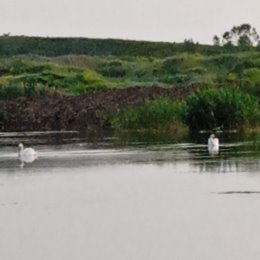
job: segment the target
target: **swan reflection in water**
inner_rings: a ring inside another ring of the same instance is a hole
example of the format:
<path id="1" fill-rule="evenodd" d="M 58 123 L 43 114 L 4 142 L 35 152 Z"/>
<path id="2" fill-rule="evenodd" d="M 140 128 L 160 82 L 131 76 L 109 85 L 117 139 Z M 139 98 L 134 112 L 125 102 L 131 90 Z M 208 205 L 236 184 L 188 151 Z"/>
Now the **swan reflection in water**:
<path id="1" fill-rule="evenodd" d="M 21 162 L 20 167 L 23 168 L 26 162 L 27 163 L 31 163 L 38 158 L 37 152 L 32 148 L 24 148 L 24 146 L 21 142 L 18 146 L 19 152 L 18 151 L 18 156 Z"/>
<path id="2" fill-rule="evenodd" d="M 216 138 L 214 134 L 211 134 L 208 140 L 208 150 L 211 155 L 217 155 L 219 152 L 219 139 L 217 137 Z"/>

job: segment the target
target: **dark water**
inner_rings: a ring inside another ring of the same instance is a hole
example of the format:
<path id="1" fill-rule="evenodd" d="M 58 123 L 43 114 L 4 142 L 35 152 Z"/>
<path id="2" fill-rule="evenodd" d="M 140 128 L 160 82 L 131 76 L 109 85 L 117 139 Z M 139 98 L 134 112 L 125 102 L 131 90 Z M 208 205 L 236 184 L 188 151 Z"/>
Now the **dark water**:
<path id="1" fill-rule="evenodd" d="M 31 163 L 24 163 L 22 168 L 15 146 L 7 146 L 3 141 L 0 150 L 0 259 L 5 260 L 36 260 L 107 259 L 132 259 L 136 260 L 153 259 L 226 259 L 230 260 L 259 259 L 260 251 L 259 243 L 260 235 L 260 153 L 258 140 L 234 141 L 227 139 L 221 142 L 220 153 L 213 155 L 209 154 L 202 137 L 201 142 L 187 142 L 172 144 L 145 145 L 141 143 L 124 146 L 105 142 L 89 144 L 76 139 L 69 142 L 48 145 L 36 141 L 34 147 L 38 152 L 38 158 Z M 33 142 L 31 137 L 25 136 L 27 143 Z"/>

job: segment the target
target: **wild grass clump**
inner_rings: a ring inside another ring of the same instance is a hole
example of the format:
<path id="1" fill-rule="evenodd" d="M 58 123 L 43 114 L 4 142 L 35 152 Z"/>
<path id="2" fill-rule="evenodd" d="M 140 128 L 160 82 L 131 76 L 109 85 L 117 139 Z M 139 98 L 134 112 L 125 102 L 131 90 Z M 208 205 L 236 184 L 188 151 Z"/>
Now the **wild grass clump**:
<path id="1" fill-rule="evenodd" d="M 0 86 L 0 99 L 3 100 L 10 100 L 15 99 L 19 97 L 24 97 L 43 96 L 52 93 L 56 92 L 57 91 L 53 88 L 49 88 L 44 85 L 40 84 L 22 84 L 20 83 L 16 84 L 12 82 L 5 86 L 1 85 Z"/>
<path id="2" fill-rule="evenodd" d="M 251 125 L 255 125 L 259 123 L 260 110 L 259 101 L 256 97 L 243 92 L 237 89 L 229 88 L 221 89 L 203 88 L 196 93 L 187 98 L 187 108 L 188 108 L 186 121 L 190 128 L 195 130 L 202 129 L 211 129 L 218 126 L 222 126 L 229 129 L 233 128 L 240 129 L 246 126 Z"/>
<path id="3" fill-rule="evenodd" d="M 123 109 L 114 115 L 111 120 L 112 126 L 113 128 L 132 129 L 159 128 L 163 126 L 170 125 L 178 122 L 182 122 L 186 115 L 186 103 L 178 101 L 174 101 L 169 98 L 158 98 L 160 99 L 150 101 L 146 101 L 142 104 L 136 107 Z"/>
<path id="4" fill-rule="evenodd" d="M 151 101 L 146 101 L 142 104 L 136 107 L 123 109 L 113 115 L 110 121 L 113 129 L 118 129 L 139 130 L 150 129 L 161 132 L 167 131 L 177 133 L 180 128 L 185 129 L 185 125 L 189 127 L 190 131 L 194 131 L 202 129 L 212 129 L 219 126 L 222 126 L 226 129 L 242 129 L 246 127 L 255 126 L 260 123 L 260 109 L 259 100 L 253 96 L 236 89 L 227 88 L 221 89 L 204 87 L 203 88 L 187 98 L 186 102 L 182 101 L 174 101 L 169 98 L 162 98 Z"/>
<path id="5" fill-rule="evenodd" d="M 245 69 L 245 74 L 248 79 L 249 82 L 250 80 L 251 85 L 255 87 L 256 86 L 260 86 L 260 68 L 251 68 L 246 70 Z"/>
<path id="6" fill-rule="evenodd" d="M 102 75 L 106 77 L 115 78 L 120 78 L 125 76 L 126 74 L 126 69 L 124 66 L 123 62 L 119 60 L 115 60 L 111 61 L 108 61 L 104 62 L 100 65 L 100 69 L 99 70 Z"/>
<path id="7" fill-rule="evenodd" d="M 74 85 L 72 90 L 71 88 L 71 93 L 78 95 L 78 94 L 82 94 L 90 92 L 94 92 L 98 90 L 105 89 L 107 89 L 107 86 L 101 83 L 93 83 L 91 84 L 82 84 Z"/>

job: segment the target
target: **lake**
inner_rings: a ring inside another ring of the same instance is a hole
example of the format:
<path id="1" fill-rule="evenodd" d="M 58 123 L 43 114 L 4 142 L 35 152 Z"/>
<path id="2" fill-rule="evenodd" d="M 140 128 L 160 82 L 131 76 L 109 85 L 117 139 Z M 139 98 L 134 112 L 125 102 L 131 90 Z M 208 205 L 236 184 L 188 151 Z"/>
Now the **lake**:
<path id="1" fill-rule="evenodd" d="M 259 259 L 260 253 L 259 241 L 260 237 L 260 159 L 259 143 L 252 141 L 233 142 L 227 141 L 221 144 L 219 153 L 214 155 L 208 153 L 205 142 L 186 142 L 171 144 L 148 144 L 115 145 L 104 142 L 89 143 L 79 141 L 63 144 L 35 144 L 34 148 L 38 151 L 38 158 L 32 162 L 22 165 L 17 156 L 16 146 L 2 145 L 0 149 L 0 260 L 59 260 L 84 259 L 99 260 L 108 259 L 115 260 L 176 259 L 199 260 L 207 259 L 214 260 L 225 259 L 230 260 Z"/>

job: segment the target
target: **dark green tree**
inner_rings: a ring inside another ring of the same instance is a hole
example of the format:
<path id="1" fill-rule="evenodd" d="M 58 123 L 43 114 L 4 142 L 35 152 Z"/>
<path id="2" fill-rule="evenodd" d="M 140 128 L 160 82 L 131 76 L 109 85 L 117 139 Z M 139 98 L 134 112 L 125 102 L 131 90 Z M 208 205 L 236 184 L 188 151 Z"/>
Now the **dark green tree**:
<path id="1" fill-rule="evenodd" d="M 216 34 L 213 38 L 213 44 L 216 46 L 220 46 L 220 39 Z"/>
<path id="2" fill-rule="evenodd" d="M 260 37 L 255 28 L 253 27 L 249 24 L 245 23 L 238 26 L 233 26 L 231 30 L 230 31 L 226 31 L 222 36 L 222 41 L 223 45 L 232 45 L 242 47 L 246 47 L 257 46 L 259 43 Z M 216 37 L 215 35 L 213 39 Z"/>

